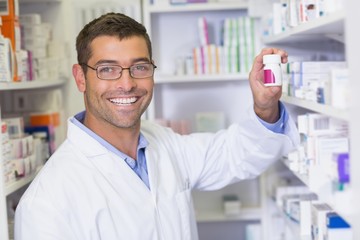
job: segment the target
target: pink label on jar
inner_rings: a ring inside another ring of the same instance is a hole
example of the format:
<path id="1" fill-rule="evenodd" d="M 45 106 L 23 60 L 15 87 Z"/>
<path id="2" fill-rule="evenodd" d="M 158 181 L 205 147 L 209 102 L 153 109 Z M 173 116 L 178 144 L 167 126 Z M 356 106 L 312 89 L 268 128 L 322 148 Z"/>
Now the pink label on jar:
<path id="1" fill-rule="evenodd" d="M 265 69 L 267 70 L 264 70 L 264 84 L 275 83 L 276 81 L 274 73 L 269 69 Z"/>

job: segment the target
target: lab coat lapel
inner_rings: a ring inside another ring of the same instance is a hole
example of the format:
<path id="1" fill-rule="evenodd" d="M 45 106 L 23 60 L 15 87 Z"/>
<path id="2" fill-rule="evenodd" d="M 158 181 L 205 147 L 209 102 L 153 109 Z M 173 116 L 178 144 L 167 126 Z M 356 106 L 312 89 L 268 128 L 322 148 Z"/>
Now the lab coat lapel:
<path id="1" fill-rule="evenodd" d="M 115 154 L 108 150 L 97 141 L 79 128 L 69 121 L 68 139 L 93 165 L 112 186 L 113 188 L 118 194 L 123 195 L 124 191 L 129 192 L 135 192 L 138 194 L 143 194 L 142 198 L 149 195 L 149 190 L 139 177 L 136 174 L 126 163 L 124 160 Z M 83 141 L 79 141 L 79 139 L 83 139 Z M 132 190 L 137 188 L 137 191 Z"/>
<path id="2" fill-rule="evenodd" d="M 147 187 L 132 169 L 126 164 L 125 160 L 116 155 L 109 151 L 105 154 L 97 157 L 91 160 L 96 168 L 97 168 L 108 181 L 119 195 L 123 195 L 125 190 L 127 194 L 128 193 L 133 192 L 135 195 L 140 194 L 142 195 L 139 197 L 149 197 L 149 190 Z M 136 189 L 136 191 L 133 190 Z"/>
<path id="3" fill-rule="evenodd" d="M 157 159 L 159 159 L 158 154 L 155 150 L 154 152 L 153 146 L 150 144 L 149 144 L 146 149 L 145 153 L 149 179 L 150 187 L 152 193 L 156 200 L 156 194 L 158 186 L 158 166 L 156 162 Z"/>

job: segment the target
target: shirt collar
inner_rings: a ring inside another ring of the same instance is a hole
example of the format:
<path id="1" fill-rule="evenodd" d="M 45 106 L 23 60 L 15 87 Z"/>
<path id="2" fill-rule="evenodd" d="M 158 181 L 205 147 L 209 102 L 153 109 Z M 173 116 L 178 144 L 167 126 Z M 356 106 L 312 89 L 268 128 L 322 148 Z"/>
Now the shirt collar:
<path id="1" fill-rule="evenodd" d="M 92 137 L 107 149 L 111 151 L 122 158 L 125 159 L 129 158 L 129 156 L 120 151 L 112 145 L 98 135 L 83 124 L 84 119 L 85 117 L 86 111 L 82 111 L 77 114 L 72 118 L 70 120 L 72 123 L 81 129 Z M 141 150 L 139 149 L 144 149 L 148 146 L 148 142 L 142 133 L 140 132 L 138 145 L 137 147 L 137 151 Z"/>

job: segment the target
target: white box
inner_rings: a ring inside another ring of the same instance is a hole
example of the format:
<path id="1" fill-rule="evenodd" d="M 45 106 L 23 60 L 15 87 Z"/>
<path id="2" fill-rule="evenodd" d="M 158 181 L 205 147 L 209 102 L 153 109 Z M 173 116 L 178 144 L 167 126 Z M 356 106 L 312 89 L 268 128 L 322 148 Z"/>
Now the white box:
<path id="1" fill-rule="evenodd" d="M 2 119 L 7 125 L 8 133 L 10 138 L 19 138 L 23 136 L 24 134 L 24 118 L 22 117 L 14 117 L 8 118 L 6 117 Z"/>
<path id="2" fill-rule="evenodd" d="M 335 68 L 346 68 L 348 64 L 344 61 L 301 61 L 299 62 L 292 62 L 290 65 L 290 71 L 294 73 L 304 73 L 308 74 L 313 73 L 330 73 L 331 70 Z"/>
<path id="3" fill-rule="evenodd" d="M 21 25 L 30 25 L 39 24 L 43 21 L 41 21 L 41 15 L 39 14 L 33 13 L 31 14 L 20 14 L 19 16 L 19 20 Z"/>
<path id="4" fill-rule="evenodd" d="M 224 201 L 224 214 L 228 216 L 231 216 L 240 214 L 241 206 L 241 202 L 238 200 L 233 200 L 231 201 Z"/>
<path id="5" fill-rule="evenodd" d="M 331 84 L 330 82 L 331 88 L 331 105 L 334 107 L 341 109 L 347 109 L 349 105 L 350 100 L 349 97 L 350 88 L 349 81 L 349 74 L 348 69 L 334 69 L 332 70 L 331 71 L 330 78 Z"/>
<path id="6" fill-rule="evenodd" d="M 325 239 L 328 240 L 351 240 L 355 239 L 353 237 L 352 229 L 350 228 L 334 228 L 330 229 L 327 229 L 327 231 Z"/>
<path id="7" fill-rule="evenodd" d="M 239 200 L 237 195 L 224 195 L 223 198 L 224 214 L 228 216 L 232 216 L 240 214 L 241 204 L 240 200 Z"/>
<path id="8" fill-rule="evenodd" d="M 317 200 L 318 199 L 316 195 L 314 194 L 306 194 L 300 196 L 300 232 L 301 236 L 303 236 L 310 235 L 311 231 L 311 210 L 312 202 Z"/>
<path id="9" fill-rule="evenodd" d="M 22 29 L 22 38 L 27 39 L 29 39 L 37 37 L 45 37 L 44 33 L 44 26 L 41 24 L 36 24 L 32 25 L 23 25 L 21 29 Z"/>
<path id="10" fill-rule="evenodd" d="M 337 136 L 331 137 L 333 136 L 322 136 L 324 137 L 320 137 L 316 138 L 315 143 L 315 148 L 316 155 L 315 164 L 321 167 L 322 170 L 327 173 L 331 175 L 333 161 L 332 161 L 334 152 L 335 153 L 340 153 L 349 152 L 349 141 L 348 137 Z"/>
<path id="11" fill-rule="evenodd" d="M 332 211 L 331 207 L 327 204 L 325 203 L 313 203 L 311 207 L 311 221 L 312 235 L 314 238 L 314 240 L 323 240 L 326 230 L 326 214 L 331 211 Z"/>

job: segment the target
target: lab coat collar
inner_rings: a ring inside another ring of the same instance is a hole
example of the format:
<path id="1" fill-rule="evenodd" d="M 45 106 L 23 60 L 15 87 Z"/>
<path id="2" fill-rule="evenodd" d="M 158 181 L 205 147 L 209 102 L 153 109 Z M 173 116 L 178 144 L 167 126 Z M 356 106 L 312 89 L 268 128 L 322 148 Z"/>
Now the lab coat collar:
<path id="1" fill-rule="evenodd" d="M 73 123 L 73 117 L 68 119 L 68 123 L 67 140 L 69 141 L 80 151 L 87 157 L 93 157 L 99 155 L 105 154 L 108 152 L 107 149 L 97 142 L 97 140 L 92 137 L 87 133 L 85 132 Z M 79 141 L 79 139 L 86 139 L 86 141 Z"/>
<path id="2" fill-rule="evenodd" d="M 96 140 L 87 133 L 73 123 L 71 117 L 68 121 L 68 134 L 67 140 L 71 142 L 75 148 L 83 154 L 93 165 L 97 169 L 107 178 L 115 190 L 122 189 L 126 188 L 130 183 L 122 180 L 125 179 L 133 179 L 129 181 L 133 184 L 139 185 L 136 188 L 145 190 L 143 192 L 144 196 L 148 196 L 150 191 L 137 175 L 133 171 L 125 162 L 124 159 L 122 159 L 117 155 L 107 149 Z M 156 179 L 150 179 L 150 185 L 153 186 L 157 182 Z M 153 167 L 147 171 L 156 171 Z M 79 139 L 83 139 L 83 141 L 79 141 Z"/>

